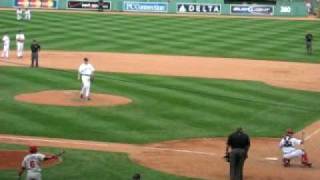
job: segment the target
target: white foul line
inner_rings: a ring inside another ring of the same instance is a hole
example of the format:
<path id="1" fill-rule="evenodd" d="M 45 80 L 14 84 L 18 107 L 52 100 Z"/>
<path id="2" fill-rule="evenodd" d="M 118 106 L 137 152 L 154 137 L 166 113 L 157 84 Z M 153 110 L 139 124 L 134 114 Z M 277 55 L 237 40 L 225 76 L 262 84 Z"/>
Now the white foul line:
<path id="1" fill-rule="evenodd" d="M 61 140 L 47 139 L 30 138 L 26 137 L 1 137 L 0 135 L 0 142 L 2 138 L 3 139 L 29 141 L 41 142 L 56 143 L 64 143 L 78 145 L 86 145 L 87 148 L 84 148 L 89 150 L 91 149 L 87 147 L 91 145 L 98 146 L 104 146 L 121 145 L 125 145 L 123 144 L 112 143 L 100 142 L 95 142 L 87 141 L 89 142 L 84 142 L 80 140 L 66 140 L 66 142 Z M 184 153 L 196 154 L 212 156 L 217 156 L 217 154 L 215 153 L 210 153 L 199 151 L 195 151 L 178 149 L 162 148 L 154 147 L 150 147 L 136 146 L 136 148 L 147 149 L 151 150 L 168 151 Z M 72 147 L 70 148 L 75 148 L 76 150 L 76 147 Z"/>
<path id="2" fill-rule="evenodd" d="M 309 135 L 305 138 L 305 141 L 310 139 L 311 137 L 312 139 L 312 135 L 313 136 L 320 132 L 320 129 L 319 129 L 315 131 Z"/>
<path id="3" fill-rule="evenodd" d="M 167 151 L 180 152 L 185 153 L 198 154 L 211 156 L 215 156 L 218 154 L 214 153 L 210 153 L 198 151 L 184 150 L 176 149 L 164 148 L 148 147 L 142 147 L 145 149 L 158 150 Z"/>

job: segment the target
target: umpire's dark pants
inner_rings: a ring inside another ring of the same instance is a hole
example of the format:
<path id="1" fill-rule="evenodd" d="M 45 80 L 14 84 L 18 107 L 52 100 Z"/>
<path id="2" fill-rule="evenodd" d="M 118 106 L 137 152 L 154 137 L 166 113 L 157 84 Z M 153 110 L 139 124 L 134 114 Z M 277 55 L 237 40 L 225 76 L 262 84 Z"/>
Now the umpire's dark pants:
<path id="1" fill-rule="evenodd" d="M 38 53 L 33 53 L 32 51 L 31 60 L 31 67 L 38 67 Z"/>
<path id="2" fill-rule="evenodd" d="M 244 149 L 235 148 L 231 150 L 230 157 L 230 180 L 242 180 L 243 178 L 243 172 L 244 162 L 246 158 L 246 153 Z"/>
<path id="3" fill-rule="evenodd" d="M 306 46 L 307 54 L 310 55 L 312 54 L 312 41 L 306 41 Z"/>

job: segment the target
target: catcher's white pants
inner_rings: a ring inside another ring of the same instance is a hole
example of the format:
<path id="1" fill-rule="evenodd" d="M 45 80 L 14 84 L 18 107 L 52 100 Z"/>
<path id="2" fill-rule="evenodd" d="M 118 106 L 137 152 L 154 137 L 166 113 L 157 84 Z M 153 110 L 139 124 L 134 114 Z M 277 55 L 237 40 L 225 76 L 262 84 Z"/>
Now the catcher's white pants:
<path id="1" fill-rule="evenodd" d="M 90 89 L 91 85 L 90 76 L 84 75 L 81 76 L 82 82 L 82 88 L 80 94 L 84 95 L 84 97 L 88 98 L 90 94 Z"/>
<path id="2" fill-rule="evenodd" d="M 290 159 L 298 157 L 302 157 L 300 156 L 304 155 L 305 152 L 304 151 L 300 149 L 297 149 L 288 153 L 284 153 L 283 156 L 283 158 Z"/>
<path id="3" fill-rule="evenodd" d="M 18 57 L 22 57 L 23 55 L 24 43 L 18 42 L 17 43 L 17 55 Z"/>
<path id="4" fill-rule="evenodd" d="M 31 171 L 27 172 L 26 180 L 41 180 L 42 178 L 41 173 L 39 172 L 29 172 Z"/>
<path id="5" fill-rule="evenodd" d="M 9 56 L 9 45 L 4 45 L 3 50 L 1 57 L 3 57 L 8 58 Z"/>

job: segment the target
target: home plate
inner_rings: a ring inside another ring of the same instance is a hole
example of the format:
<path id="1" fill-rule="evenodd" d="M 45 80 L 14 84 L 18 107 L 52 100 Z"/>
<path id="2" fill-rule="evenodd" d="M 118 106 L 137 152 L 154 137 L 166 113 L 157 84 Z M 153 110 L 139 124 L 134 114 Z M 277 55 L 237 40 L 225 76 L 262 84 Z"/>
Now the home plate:
<path id="1" fill-rule="evenodd" d="M 279 159 L 276 157 L 267 157 L 263 159 L 266 159 L 264 160 L 276 161 Z"/>

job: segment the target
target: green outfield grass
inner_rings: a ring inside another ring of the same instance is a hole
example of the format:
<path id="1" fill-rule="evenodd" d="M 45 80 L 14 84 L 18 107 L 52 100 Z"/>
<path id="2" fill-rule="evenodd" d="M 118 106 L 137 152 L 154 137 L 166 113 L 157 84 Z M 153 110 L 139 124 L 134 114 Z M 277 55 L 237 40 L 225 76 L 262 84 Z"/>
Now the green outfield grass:
<path id="1" fill-rule="evenodd" d="M 37 39 L 41 44 L 44 49 L 51 50 L 99 51 L 139 53 L 171 54 L 184 55 L 229 57 L 256 59 L 263 59 L 304 62 L 320 63 L 320 25 L 319 21 L 299 21 L 277 20 L 216 18 L 147 16 L 140 16 L 118 15 L 91 13 L 65 13 L 33 12 L 31 22 L 17 22 L 14 11 L 0 11 L 0 34 L 8 30 L 13 41 L 17 29 L 24 29 L 27 39 L 27 45 L 28 47 L 32 39 Z M 306 56 L 305 51 L 304 36 L 308 32 L 313 33 L 315 38 L 314 47 L 315 54 L 312 56 Z"/>
<path id="2" fill-rule="evenodd" d="M 0 67 L 0 92 L 1 96 L 0 105 L 0 133 L 39 136 L 119 142 L 132 143 L 145 143 L 176 139 L 203 137 L 225 136 L 237 127 L 242 126 L 253 136 L 265 136 L 280 137 L 286 128 L 291 127 L 296 130 L 302 128 L 313 121 L 320 118 L 320 94 L 316 93 L 276 88 L 257 82 L 205 79 L 119 74 L 98 73 L 93 86 L 94 92 L 115 94 L 132 98 L 133 104 L 115 107 L 65 107 L 37 105 L 18 102 L 13 99 L 15 95 L 22 93 L 56 89 L 72 89 L 77 90 L 81 84 L 76 79 L 76 72 L 45 69 L 37 69 L 6 67 Z"/>
<path id="3" fill-rule="evenodd" d="M 46 168 L 42 171 L 43 179 L 48 180 L 129 180 L 133 174 L 138 172 L 142 174 L 142 179 L 151 180 L 187 180 L 192 178 L 186 178 L 178 177 L 171 175 L 166 175 L 153 170 L 148 169 L 131 162 L 125 154 L 115 153 L 96 152 L 79 150 L 71 150 L 67 149 L 63 157 L 63 162 L 53 167 Z M 17 170 L 0 170 L 0 180 L 16 180 L 18 176 L 17 175 Z M 26 151 L 27 147 L 23 146 L 9 145 L 0 144 L 0 150 L 16 150 L 18 149 Z M 52 153 L 56 153 L 60 152 L 60 149 L 50 148 L 40 148 L 41 152 Z"/>

